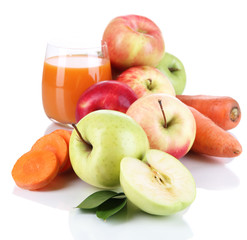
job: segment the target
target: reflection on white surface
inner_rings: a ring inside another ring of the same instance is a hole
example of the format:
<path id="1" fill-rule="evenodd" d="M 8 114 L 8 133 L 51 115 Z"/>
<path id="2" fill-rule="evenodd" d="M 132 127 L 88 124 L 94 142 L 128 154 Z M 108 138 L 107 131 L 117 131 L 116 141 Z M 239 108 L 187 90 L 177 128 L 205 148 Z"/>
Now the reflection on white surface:
<path id="1" fill-rule="evenodd" d="M 144 213 L 128 202 L 128 206 L 119 213 L 113 216 L 106 221 L 99 219 L 94 213 L 85 211 L 75 208 L 79 203 L 89 195 L 99 189 L 90 186 L 82 181 L 72 172 L 63 176 L 58 176 L 50 186 L 38 191 L 31 191 L 23 190 L 17 187 L 14 188 L 13 193 L 14 195 L 54 208 L 69 212 L 69 227 L 74 240 L 85 239 L 110 239 L 128 239 L 130 235 L 137 239 L 142 235 L 142 239 L 152 239 L 153 237 L 166 236 L 166 239 L 190 239 L 193 235 L 191 228 L 183 218 L 183 216 L 188 209 L 175 215 L 166 217 L 158 216 L 154 216 Z"/>
<path id="2" fill-rule="evenodd" d="M 197 154 L 193 153 L 188 153 L 181 161 L 189 170 L 192 174 L 195 180 L 197 187 L 206 189 L 211 190 L 222 190 L 232 188 L 237 188 L 240 183 L 239 178 L 227 167 L 227 163 L 233 159 L 220 158 L 216 158 Z"/>
<path id="3" fill-rule="evenodd" d="M 57 208 L 61 210 L 71 210 L 75 206 L 78 195 L 82 192 L 86 193 L 89 192 L 89 186 L 83 182 L 71 171 L 70 173 L 65 173 L 58 176 L 46 187 L 41 190 L 35 191 L 30 191 L 21 189 L 17 187 L 14 188 L 13 193 L 14 194 L 20 197 L 46 205 L 50 207 Z"/>
<path id="4" fill-rule="evenodd" d="M 159 238 L 172 240 L 173 239 L 181 239 L 179 240 L 189 239 L 194 235 L 190 227 L 183 218 L 183 213 L 165 217 L 161 216 L 153 216 L 140 211 L 129 202 L 127 208 L 122 210 L 121 212 L 105 221 L 99 219 L 93 214 L 77 209 L 70 211 L 69 218 L 69 223 L 72 234 L 75 240 L 79 240 L 84 235 L 83 239 L 105 239 L 107 236 L 107 239 L 129 239 L 131 235 L 131 239 L 150 239 Z"/>
<path id="5" fill-rule="evenodd" d="M 63 125 L 52 122 L 46 129 L 44 133 L 44 135 L 48 134 L 52 132 L 57 129 L 60 129 L 73 130 L 72 125 L 71 128 L 67 127 Z"/>

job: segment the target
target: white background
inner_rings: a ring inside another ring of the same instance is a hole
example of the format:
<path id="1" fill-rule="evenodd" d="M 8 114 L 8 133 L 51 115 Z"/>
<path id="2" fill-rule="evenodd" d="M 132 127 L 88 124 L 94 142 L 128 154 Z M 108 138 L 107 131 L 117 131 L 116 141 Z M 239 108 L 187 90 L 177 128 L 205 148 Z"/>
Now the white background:
<path id="1" fill-rule="evenodd" d="M 45 1 L 9 0 L 0 2 L 0 71 L 1 151 L 1 196 L 0 212 L 1 224 L 0 239 L 146 239 L 215 239 L 247 239 L 246 219 L 247 211 L 247 189 L 246 128 L 246 121 L 247 37 L 247 18 L 245 1 L 195 1 L 160 1 L 154 0 L 92 1 Z M 230 131 L 236 136 L 243 146 L 243 154 L 235 159 L 216 159 L 190 154 L 181 160 L 193 174 L 197 187 L 197 196 L 195 202 L 185 211 L 169 217 L 157 217 L 148 215 L 132 209 L 126 213 L 103 222 L 93 215 L 80 213 L 75 207 L 90 193 L 96 190 L 90 187 L 71 174 L 58 177 L 48 189 L 35 192 L 22 190 L 16 187 L 11 175 L 12 168 L 16 160 L 29 149 L 37 139 L 55 127 L 47 118 L 43 111 L 41 95 L 41 84 L 44 55 L 47 41 L 54 39 L 81 39 L 85 37 L 100 40 L 105 27 L 112 18 L 128 14 L 139 14 L 150 18 L 159 26 L 163 34 L 167 51 L 180 58 L 186 68 L 187 78 L 185 94 L 202 94 L 231 96 L 239 102 L 242 109 L 242 119 L 238 127 Z"/>

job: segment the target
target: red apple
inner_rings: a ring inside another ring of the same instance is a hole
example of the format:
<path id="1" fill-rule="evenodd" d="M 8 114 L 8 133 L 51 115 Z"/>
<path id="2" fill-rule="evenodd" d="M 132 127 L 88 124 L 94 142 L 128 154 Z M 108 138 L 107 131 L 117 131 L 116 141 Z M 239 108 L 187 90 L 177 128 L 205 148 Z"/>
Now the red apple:
<path id="1" fill-rule="evenodd" d="M 137 98 L 135 92 L 127 85 L 123 83 L 112 80 L 108 80 L 106 81 L 102 81 L 95 84 L 88 88 L 80 97 L 77 103 L 76 110 L 76 121 L 79 122 L 79 120 L 89 113 L 96 110 L 105 109 L 114 110 L 119 111 L 125 113 L 129 107 Z"/>
<path id="2" fill-rule="evenodd" d="M 139 98 L 143 96 L 155 93 L 165 93 L 170 95 L 175 96 L 175 92 L 174 88 L 172 84 L 169 80 L 162 72 L 157 69 L 153 67 L 147 66 L 138 66 L 136 67 L 132 67 L 128 69 L 123 72 L 117 77 L 117 81 L 125 83 L 131 87 L 137 95 L 138 97 Z"/>
<path id="3" fill-rule="evenodd" d="M 143 16 L 133 15 L 128 15 L 124 16 L 120 16 L 113 19 L 107 26 L 104 32 L 103 36 L 103 40 L 107 42 L 110 59 L 112 65 L 117 68 L 122 69 L 126 69 L 133 66 L 145 65 L 152 66 L 157 66 L 163 56 L 165 50 L 165 46 L 162 34 L 158 26 L 154 22 L 147 18 Z"/>
<path id="4" fill-rule="evenodd" d="M 175 97 L 165 94 L 153 94 L 138 99 L 130 106 L 126 113 L 142 126 L 147 135 L 150 144 L 150 148 L 160 150 L 168 153 L 178 159 L 184 156 L 191 148 L 195 138 L 196 130 L 196 125 L 195 120 L 193 115 L 187 106 Z"/>

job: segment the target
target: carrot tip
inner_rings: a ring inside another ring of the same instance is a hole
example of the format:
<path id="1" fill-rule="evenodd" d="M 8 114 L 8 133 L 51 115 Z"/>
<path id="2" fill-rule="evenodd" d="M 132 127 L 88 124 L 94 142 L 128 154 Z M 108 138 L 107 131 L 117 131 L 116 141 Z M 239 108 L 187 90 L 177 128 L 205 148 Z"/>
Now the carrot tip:
<path id="1" fill-rule="evenodd" d="M 240 113 L 239 109 L 236 107 L 234 107 L 231 109 L 230 116 L 231 121 L 235 122 L 239 117 Z"/>
<path id="2" fill-rule="evenodd" d="M 235 149 L 234 154 L 238 155 L 242 152 L 240 150 L 236 150 Z"/>

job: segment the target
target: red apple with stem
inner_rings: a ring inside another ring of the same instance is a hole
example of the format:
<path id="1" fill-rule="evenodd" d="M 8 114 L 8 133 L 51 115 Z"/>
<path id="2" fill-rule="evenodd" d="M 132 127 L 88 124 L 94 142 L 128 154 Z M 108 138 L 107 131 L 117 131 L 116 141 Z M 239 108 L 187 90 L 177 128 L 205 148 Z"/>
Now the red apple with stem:
<path id="1" fill-rule="evenodd" d="M 168 153 L 178 159 L 184 156 L 191 148 L 195 138 L 196 130 L 196 125 L 195 120 L 191 112 L 188 107 L 175 97 L 165 94 L 152 94 L 138 99 L 130 106 L 126 113 L 126 114 L 130 116 L 140 124 L 146 133 L 148 137 L 150 145 L 150 148 L 160 150 Z"/>
<path id="2" fill-rule="evenodd" d="M 137 15 L 126 15 L 117 17 L 110 21 L 105 30 L 103 34 L 103 40 L 107 42 L 108 49 L 111 63 L 114 67 L 121 69 L 126 69 L 133 66 L 147 65 L 156 67 L 162 58 L 165 51 L 165 46 L 163 38 L 161 31 L 157 25 L 153 21 L 146 17 Z"/>
<path id="3" fill-rule="evenodd" d="M 139 98 L 143 96 L 155 93 L 165 93 L 170 95 L 175 96 L 175 91 L 173 86 L 169 79 L 160 71 L 154 67 L 146 66 L 138 66 L 136 67 L 132 67 L 128 69 L 123 72 L 117 77 L 117 81 L 122 82 L 128 85 L 132 88 Z"/>
<path id="4" fill-rule="evenodd" d="M 76 110 L 76 121 L 79 122 L 79 120 L 89 113 L 96 110 L 105 109 L 114 110 L 119 111 L 125 113 L 131 104 L 137 99 L 137 95 L 135 93 L 127 84 L 115 81 L 116 80 L 105 80 L 107 81 L 102 81 L 95 84 L 88 88 L 80 97 L 77 103 Z"/>

